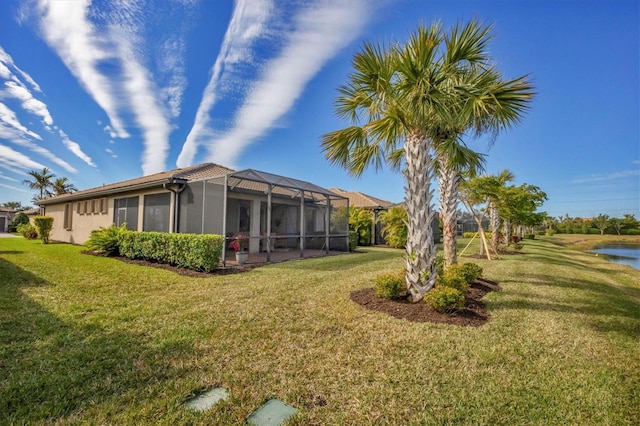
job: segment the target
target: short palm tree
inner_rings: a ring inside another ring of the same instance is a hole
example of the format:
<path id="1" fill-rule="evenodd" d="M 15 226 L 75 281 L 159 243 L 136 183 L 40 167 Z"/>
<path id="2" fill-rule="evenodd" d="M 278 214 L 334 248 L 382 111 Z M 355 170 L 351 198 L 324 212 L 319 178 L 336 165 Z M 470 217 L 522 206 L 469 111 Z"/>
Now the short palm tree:
<path id="1" fill-rule="evenodd" d="M 34 197 L 34 201 L 40 200 L 44 198 L 52 195 L 51 188 L 52 190 L 52 180 L 55 176 L 48 167 L 44 167 L 41 172 L 36 170 L 29 171 L 28 173 L 34 180 L 25 179 L 23 183 L 29 186 L 30 189 L 39 191 L 39 197 Z"/>
<path id="2" fill-rule="evenodd" d="M 379 170 L 385 163 L 398 170 L 404 159 L 405 191 L 405 205 L 408 216 L 408 231 L 406 249 L 406 281 L 411 300 L 417 302 L 434 286 L 436 277 L 435 247 L 431 225 L 434 214 L 432 180 L 435 176 L 434 161 L 436 154 L 447 155 L 450 163 L 471 153 L 458 143 L 456 138 L 439 136 L 439 130 L 456 129 L 461 120 L 457 116 L 467 103 L 466 98 L 474 93 L 473 88 L 455 84 L 464 73 L 471 73 L 486 62 L 486 45 L 490 28 L 471 22 L 461 29 L 455 28 L 446 40 L 439 25 L 435 23 L 428 28 L 420 26 L 404 45 L 387 47 L 367 43 L 353 59 L 354 70 L 350 76 L 349 83 L 340 87 L 336 107 L 338 115 L 351 121 L 354 125 L 323 135 L 322 145 L 325 155 L 332 163 L 340 165 L 358 177 L 370 165 Z"/>
<path id="3" fill-rule="evenodd" d="M 64 194 L 76 192 L 78 190 L 73 183 L 69 181 L 68 177 L 61 177 L 56 179 L 52 184 L 53 194 L 56 196 L 62 195 Z"/>

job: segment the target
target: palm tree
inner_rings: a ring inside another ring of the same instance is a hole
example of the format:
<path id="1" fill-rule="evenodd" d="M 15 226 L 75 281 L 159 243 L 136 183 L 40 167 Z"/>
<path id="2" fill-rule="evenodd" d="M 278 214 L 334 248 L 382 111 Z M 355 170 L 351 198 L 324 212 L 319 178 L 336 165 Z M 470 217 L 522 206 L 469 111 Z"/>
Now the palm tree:
<path id="1" fill-rule="evenodd" d="M 53 192 L 55 196 L 63 195 L 64 194 L 76 192 L 78 189 L 71 183 L 67 177 L 60 177 L 55 180 L 52 185 Z"/>
<path id="2" fill-rule="evenodd" d="M 34 201 L 40 200 L 53 194 L 50 190 L 52 187 L 52 179 L 56 175 L 50 172 L 52 171 L 46 167 L 44 167 L 41 172 L 34 170 L 27 172 L 34 179 L 32 180 L 25 179 L 23 183 L 29 186 L 30 189 L 39 191 L 39 197 L 34 197 Z"/>
<path id="3" fill-rule="evenodd" d="M 463 108 L 452 108 L 452 105 L 466 105 L 466 97 L 473 93 L 473 87 L 459 87 L 454 84 L 464 74 L 485 63 L 489 27 L 481 27 L 477 22 L 471 22 L 459 31 L 456 26 L 446 41 L 438 24 L 434 24 L 427 28 L 420 26 L 404 45 L 387 47 L 368 43 L 354 56 L 352 73 L 347 84 L 340 87 L 336 107 L 338 115 L 351 121 L 354 125 L 324 135 L 322 141 L 323 150 L 328 160 L 343 167 L 356 176 L 360 176 L 367 167 L 372 165 L 379 170 L 385 163 L 397 170 L 404 159 L 405 191 L 405 204 L 408 216 L 408 231 L 406 249 L 406 281 L 411 300 L 417 302 L 434 286 L 436 277 L 435 250 L 431 225 L 434 212 L 431 182 L 434 177 L 434 158 L 437 153 L 447 153 L 451 162 L 471 152 L 449 137 L 439 138 L 439 129 L 455 129 L 460 121 L 456 116 Z"/>
<path id="4" fill-rule="evenodd" d="M 10 201 L 8 202 L 3 203 L 3 204 L 4 207 L 12 209 L 16 211 L 20 210 L 22 209 L 22 205 L 21 202 L 17 201 Z"/>
<path id="5" fill-rule="evenodd" d="M 456 222 L 456 213 L 458 209 L 458 188 L 461 178 L 460 173 L 466 169 L 466 174 L 473 176 L 482 169 L 482 156 L 467 149 L 459 138 L 466 132 L 471 131 L 477 136 L 489 132 L 494 140 L 498 133 L 518 122 L 528 107 L 528 103 L 533 96 L 532 87 L 525 76 L 504 82 L 500 73 L 487 63 L 479 62 L 468 72 L 463 72 L 453 75 L 452 85 L 464 95 L 456 99 L 462 99 L 463 103 L 451 105 L 453 122 L 445 123 L 448 127 L 440 129 L 438 133 L 446 135 L 444 142 L 455 143 L 454 139 L 458 139 L 458 144 L 463 146 L 457 150 L 446 149 L 440 151 L 437 155 L 441 213 L 443 220 L 443 242 L 445 267 L 457 263 Z M 459 37 L 457 29 L 453 29 L 452 38 Z M 459 158 L 451 158 L 452 153 L 459 155 Z"/>

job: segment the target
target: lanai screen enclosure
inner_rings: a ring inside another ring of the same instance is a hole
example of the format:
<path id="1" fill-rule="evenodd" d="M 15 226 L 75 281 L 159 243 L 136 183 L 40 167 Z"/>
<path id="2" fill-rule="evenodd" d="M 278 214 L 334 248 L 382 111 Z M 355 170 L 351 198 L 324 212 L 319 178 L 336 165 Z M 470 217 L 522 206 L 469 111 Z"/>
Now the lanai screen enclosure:
<path id="1" fill-rule="evenodd" d="M 331 251 L 348 251 L 348 199 L 311 183 L 251 169 L 229 173 L 216 178 L 187 182 L 180 188 L 176 208 L 178 233 L 208 233 L 226 236 L 225 248 L 240 236 L 247 237 L 249 253 L 266 252 L 267 262 L 271 261 L 271 253 L 280 250 L 298 250 L 303 258 L 305 249 Z M 223 265 L 226 259 L 226 250 L 223 250 Z"/>

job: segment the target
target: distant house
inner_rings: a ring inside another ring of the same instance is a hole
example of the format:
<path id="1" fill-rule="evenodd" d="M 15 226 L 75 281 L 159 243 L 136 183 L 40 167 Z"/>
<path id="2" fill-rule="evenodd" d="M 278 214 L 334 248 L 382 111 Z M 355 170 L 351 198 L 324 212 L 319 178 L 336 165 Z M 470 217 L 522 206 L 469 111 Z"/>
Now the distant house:
<path id="1" fill-rule="evenodd" d="M 380 212 L 386 211 L 391 207 L 395 205 L 394 203 L 384 200 L 356 191 L 347 191 L 337 188 L 332 188 L 329 190 L 348 199 L 349 203 L 349 206 L 363 209 L 371 211 L 373 215 L 371 238 L 371 245 L 387 244 L 381 233 L 381 231 L 383 224 L 378 222 Z"/>
<path id="2" fill-rule="evenodd" d="M 9 225 L 13 219 L 13 217 L 15 213 L 14 209 L 0 206 L 0 232 L 8 232 Z"/>
<path id="3" fill-rule="evenodd" d="M 250 169 L 237 172 L 231 169 L 211 163 L 172 170 L 50 198 L 39 201 L 46 214 L 54 218 L 51 240 L 81 244 L 87 241 L 93 229 L 124 224 L 130 230 L 224 235 L 231 239 L 240 234 L 249 237 L 249 253 L 269 252 L 277 248 L 298 248 L 302 251 L 306 248 L 348 250 L 348 223 L 333 223 L 330 216 L 337 203 L 349 202 L 342 196 L 308 182 Z"/>

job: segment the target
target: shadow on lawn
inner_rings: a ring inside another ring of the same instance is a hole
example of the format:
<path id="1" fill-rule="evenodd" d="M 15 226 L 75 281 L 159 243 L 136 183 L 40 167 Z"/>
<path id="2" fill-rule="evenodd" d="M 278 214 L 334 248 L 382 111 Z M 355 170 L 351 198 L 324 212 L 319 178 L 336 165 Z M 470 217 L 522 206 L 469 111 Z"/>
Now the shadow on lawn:
<path id="1" fill-rule="evenodd" d="M 542 274 L 524 274 L 516 280 L 504 280 L 504 284 L 510 283 L 538 287 L 543 286 L 572 289 L 583 291 L 584 295 L 574 297 L 568 293 L 561 298 L 554 299 L 524 291 L 506 291 L 508 295 L 517 296 L 516 300 L 501 299 L 493 302 L 491 308 L 495 310 L 506 309 L 529 309 L 584 314 L 588 315 L 588 324 L 598 331 L 622 333 L 630 337 L 637 338 L 640 334 L 640 289 L 628 288 L 623 289 L 601 282 L 590 280 L 577 280 Z"/>
<path id="2" fill-rule="evenodd" d="M 384 250 L 372 250 L 365 248 L 359 248 L 355 251 L 341 255 L 317 258 L 318 262 L 313 259 L 298 263 L 294 262 L 287 264 L 282 264 L 284 268 L 289 267 L 302 270 L 319 271 L 330 271 L 345 270 L 365 264 L 377 261 L 384 261 L 396 257 L 400 260 L 401 256 L 405 251 L 388 249 Z M 398 268 L 402 264 L 398 262 Z"/>
<path id="3" fill-rule="evenodd" d="M 0 258 L 0 354 L 0 423 L 17 424 L 37 422 L 54 423 L 61 421 L 70 414 L 79 414 L 90 406 L 106 402 L 113 398 L 120 398 L 124 392 L 143 393 L 148 384 L 178 374 L 162 355 L 168 351 L 177 350 L 184 351 L 192 348 L 166 348 L 152 349 L 144 344 L 141 336 L 105 329 L 96 321 L 80 325 L 64 321 L 44 308 L 21 290 L 27 288 L 52 286 L 49 282 Z"/>

